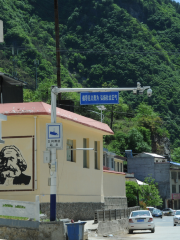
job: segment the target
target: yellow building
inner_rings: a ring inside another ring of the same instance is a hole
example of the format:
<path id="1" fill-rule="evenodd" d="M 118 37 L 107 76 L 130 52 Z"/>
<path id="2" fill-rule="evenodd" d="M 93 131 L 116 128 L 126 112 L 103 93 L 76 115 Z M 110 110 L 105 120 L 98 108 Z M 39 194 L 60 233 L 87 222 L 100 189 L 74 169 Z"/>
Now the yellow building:
<path id="1" fill-rule="evenodd" d="M 0 155 L 1 161 L 0 170 L 1 174 L 0 181 L 0 198 L 27 201 L 34 201 L 35 195 L 39 195 L 41 204 L 45 203 L 49 203 L 50 195 L 50 186 L 48 186 L 48 179 L 50 176 L 50 170 L 48 164 L 43 163 L 43 153 L 46 149 L 46 123 L 51 123 L 51 106 L 42 102 L 32 103 L 22 103 L 0 104 L 0 113 L 7 115 L 7 121 L 2 123 L 2 137 L 6 144 L 0 144 Z M 57 150 L 57 202 L 62 203 L 95 203 L 94 208 L 98 208 L 100 203 L 104 203 L 103 176 L 103 135 L 109 135 L 113 134 L 112 130 L 105 124 L 59 108 L 57 108 L 57 123 L 63 123 L 63 150 Z M 76 150 L 70 151 L 74 148 L 93 148 L 96 150 L 88 151 Z"/>

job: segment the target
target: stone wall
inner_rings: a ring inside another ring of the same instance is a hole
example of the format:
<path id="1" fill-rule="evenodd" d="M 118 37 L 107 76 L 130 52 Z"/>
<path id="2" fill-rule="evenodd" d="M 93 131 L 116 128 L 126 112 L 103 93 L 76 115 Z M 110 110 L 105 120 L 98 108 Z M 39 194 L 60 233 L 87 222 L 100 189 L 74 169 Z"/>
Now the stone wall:
<path id="1" fill-rule="evenodd" d="M 31 223 L 36 223 L 34 222 L 26 221 L 22 221 L 6 219 L 1 219 L 0 222 L 0 235 L 1 239 L 14 240 L 64 240 L 66 239 L 64 233 L 64 227 L 63 222 L 44 222 L 40 223 L 38 229 L 35 225 L 34 229 Z M 31 229 L 30 227 L 22 227 L 27 224 L 31 225 Z M 9 222 L 7 221 L 10 220 Z"/>
<path id="2" fill-rule="evenodd" d="M 90 220 L 94 219 L 94 213 L 96 210 L 107 209 L 112 209 L 127 208 L 127 198 L 115 197 L 105 197 L 104 199 L 105 203 L 95 203 L 91 202 L 87 203 L 80 202 L 74 203 L 57 203 L 56 208 L 56 214 L 58 219 L 63 219 L 67 218 L 72 219 L 75 221 L 82 220 Z M 50 203 L 40 203 L 40 209 L 42 213 L 46 214 L 49 219 L 50 213 Z"/>
<path id="3" fill-rule="evenodd" d="M 124 218 L 122 219 L 109 221 L 107 222 L 99 222 L 98 227 L 98 235 L 100 236 L 110 234 L 118 233 L 122 233 L 127 232 L 128 224 L 128 218 Z"/>
<path id="4" fill-rule="evenodd" d="M 90 220 L 94 219 L 94 211 L 100 209 L 104 209 L 104 203 L 94 203 L 92 202 L 88 203 L 78 202 L 76 203 L 57 203 L 56 206 L 56 215 L 58 219 L 63 219 L 67 218 L 72 219 L 75 221 L 82 220 Z M 50 213 L 50 203 L 40 203 L 40 209 L 42 213 L 47 214 L 47 215 L 49 219 Z"/>
<path id="5" fill-rule="evenodd" d="M 127 208 L 127 198 L 125 197 L 104 197 L 104 209 L 116 209 L 123 208 Z"/>

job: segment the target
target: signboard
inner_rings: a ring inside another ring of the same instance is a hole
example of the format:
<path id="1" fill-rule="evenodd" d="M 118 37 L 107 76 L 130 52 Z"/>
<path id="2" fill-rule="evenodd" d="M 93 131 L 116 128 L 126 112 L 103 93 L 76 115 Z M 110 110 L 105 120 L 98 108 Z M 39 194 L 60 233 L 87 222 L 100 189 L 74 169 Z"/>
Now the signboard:
<path id="1" fill-rule="evenodd" d="M 63 148 L 63 137 L 62 124 L 60 123 L 47 123 L 46 126 L 46 146 L 47 150 L 49 148 L 54 148 L 62 150 Z"/>
<path id="2" fill-rule="evenodd" d="M 90 105 L 99 104 L 97 105 L 106 104 L 119 104 L 119 92 L 84 92 L 80 94 L 80 105 Z"/>
<path id="3" fill-rule="evenodd" d="M 172 199 L 176 200 L 179 199 L 180 199 L 180 193 L 173 193 L 172 195 Z"/>

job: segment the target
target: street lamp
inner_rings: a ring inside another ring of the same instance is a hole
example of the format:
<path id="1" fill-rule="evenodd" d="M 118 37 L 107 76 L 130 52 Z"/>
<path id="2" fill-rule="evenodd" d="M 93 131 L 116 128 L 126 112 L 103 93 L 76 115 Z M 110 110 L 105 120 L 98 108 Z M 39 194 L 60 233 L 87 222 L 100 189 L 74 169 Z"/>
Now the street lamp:
<path id="1" fill-rule="evenodd" d="M 105 92 L 124 91 L 133 91 L 134 94 L 136 94 L 138 90 L 140 93 L 144 92 L 144 90 L 148 89 L 147 94 L 149 98 L 152 94 L 152 89 L 151 91 L 150 86 L 147 86 L 141 87 L 141 85 L 138 81 L 137 86 L 138 87 L 128 88 L 59 88 L 55 86 L 52 86 L 51 93 L 51 123 L 56 123 L 56 95 L 57 97 L 58 93 L 69 92 Z M 56 168 L 52 168 L 50 174 L 51 172 L 51 182 L 52 184 L 50 190 L 50 221 L 55 221 L 56 219 L 56 173 L 57 169 Z M 56 148 L 52 148 L 50 149 L 51 153 L 51 166 L 57 166 L 56 161 Z"/>
<path id="2" fill-rule="evenodd" d="M 102 111 L 107 109 L 106 108 L 104 105 L 100 105 L 96 107 L 101 111 L 101 122 L 102 122 L 104 118 L 102 120 Z"/>

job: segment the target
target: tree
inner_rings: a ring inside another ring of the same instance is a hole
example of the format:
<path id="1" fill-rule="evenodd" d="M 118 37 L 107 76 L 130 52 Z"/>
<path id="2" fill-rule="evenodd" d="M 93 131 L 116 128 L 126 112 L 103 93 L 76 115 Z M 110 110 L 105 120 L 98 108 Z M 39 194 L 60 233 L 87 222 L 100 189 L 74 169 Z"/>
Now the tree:
<path id="1" fill-rule="evenodd" d="M 140 191 L 141 197 L 140 195 L 141 201 L 145 202 L 147 206 L 162 206 L 163 201 L 162 200 L 159 194 L 158 185 L 152 177 L 146 177 L 144 181 L 147 185 L 143 185 L 140 187 Z"/>
<path id="2" fill-rule="evenodd" d="M 175 162 L 176 162 L 180 163 L 180 147 L 178 147 L 174 149 L 172 154 L 171 155 L 172 160 Z"/>
<path id="3" fill-rule="evenodd" d="M 135 182 L 131 181 L 126 181 L 126 195 L 127 199 L 128 207 L 131 207 L 139 205 L 138 202 L 138 197 L 137 197 L 139 189 L 139 185 Z"/>

